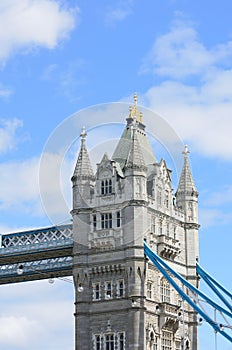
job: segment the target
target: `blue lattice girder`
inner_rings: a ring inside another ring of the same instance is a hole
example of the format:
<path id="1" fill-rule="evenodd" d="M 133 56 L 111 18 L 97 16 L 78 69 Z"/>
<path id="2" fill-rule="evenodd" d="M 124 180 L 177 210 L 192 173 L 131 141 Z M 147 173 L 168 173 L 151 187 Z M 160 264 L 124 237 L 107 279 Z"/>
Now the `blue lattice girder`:
<path id="1" fill-rule="evenodd" d="M 32 261 L 22 262 L 19 264 L 9 264 L 0 266 L 0 284 L 6 284 L 20 282 L 35 280 L 68 276 L 72 276 L 73 259 L 72 256 L 68 256 L 64 257 L 59 257 L 55 258 Z M 21 270 L 19 274 L 19 269 Z"/>
<path id="2" fill-rule="evenodd" d="M 72 225 L 62 225 L 57 227 L 50 227 L 42 229 L 18 232 L 1 236 L 0 261 L 0 284 L 20 282 L 55 277 L 72 276 L 73 246 Z M 18 275 L 17 271 L 20 265 L 23 269 L 23 273 Z"/>
<path id="3" fill-rule="evenodd" d="M 212 306 L 223 314 L 225 314 L 230 317 L 232 317 L 232 314 L 226 310 L 216 303 L 195 287 L 176 272 L 162 259 L 155 253 L 151 249 L 144 241 L 144 250 L 145 254 L 153 263 L 157 268 L 164 276 L 174 288 L 182 298 L 184 300 L 199 314 L 202 316 L 205 321 L 213 327 L 214 331 L 219 333 L 232 343 L 232 337 L 225 331 L 220 327 L 220 325 L 211 318 L 191 299 L 178 285 L 175 281 L 170 275 L 171 273 L 175 277 L 184 285 L 197 295 L 202 297 Z"/>

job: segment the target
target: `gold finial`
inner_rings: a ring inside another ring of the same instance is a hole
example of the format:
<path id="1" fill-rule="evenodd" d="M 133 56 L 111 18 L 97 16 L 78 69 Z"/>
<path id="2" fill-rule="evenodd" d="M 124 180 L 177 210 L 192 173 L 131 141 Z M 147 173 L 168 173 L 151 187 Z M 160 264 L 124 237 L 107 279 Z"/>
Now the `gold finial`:
<path id="1" fill-rule="evenodd" d="M 130 105 L 129 110 L 129 117 L 131 118 L 136 117 L 136 120 L 140 122 L 141 124 L 142 122 L 142 113 L 138 111 L 137 104 L 138 98 L 137 93 L 134 93 L 134 104 L 132 108 Z"/>
<path id="2" fill-rule="evenodd" d="M 134 96 L 134 107 L 137 107 L 137 102 L 138 96 L 137 98 L 137 94 L 135 91 Z"/>

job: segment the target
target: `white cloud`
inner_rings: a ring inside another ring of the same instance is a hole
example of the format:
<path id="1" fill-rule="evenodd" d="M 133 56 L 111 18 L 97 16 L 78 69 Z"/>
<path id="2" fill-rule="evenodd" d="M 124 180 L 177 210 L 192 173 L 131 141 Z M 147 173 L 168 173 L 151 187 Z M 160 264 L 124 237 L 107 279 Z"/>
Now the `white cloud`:
<path id="1" fill-rule="evenodd" d="M 8 348 L 13 346 L 23 350 L 27 344 L 28 346 L 31 340 L 32 341 L 35 336 L 39 337 L 38 336 L 38 325 L 36 321 L 30 320 L 23 316 L 19 317 L 11 316 L 5 317 L 0 317 L 0 342 L 2 348 L 5 344 Z"/>
<path id="2" fill-rule="evenodd" d="M 183 21 L 175 21 L 172 26 L 169 32 L 157 38 L 151 50 L 145 58 L 141 68 L 141 72 L 152 72 L 157 75 L 174 78 L 175 79 L 183 78 L 195 75 L 205 74 L 210 71 L 213 67 L 219 63 L 222 64 L 229 64 L 232 57 L 232 40 L 225 44 L 218 45 L 209 49 L 199 40 L 197 31 L 195 29 L 192 25 Z"/>
<path id="3" fill-rule="evenodd" d="M 4 119 L 0 120 L 0 153 L 4 153 L 14 148 L 20 139 L 17 136 L 17 132 L 23 125 L 22 121 L 18 119 L 14 119 L 8 120 Z"/>
<path id="4" fill-rule="evenodd" d="M 83 59 L 79 59 L 74 61 L 69 62 L 65 62 L 65 66 L 60 66 L 55 63 L 49 65 L 42 73 L 41 79 L 46 81 L 55 83 L 56 89 L 56 93 L 59 95 L 64 96 L 71 102 L 75 102 L 79 100 L 82 96 L 82 91 L 81 87 L 86 84 L 87 78 L 85 72 L 85 68 L 87 64 Z"/>
<path id="5" fill-rule="evenodd" d="M 232 214 L 224 212 L 222 209 L 218 208 L 201 208 L 199 217 L 199 221 L 203 229 L 210 227 L 220 226 L 230 224 L 232 223 Z"/>
<path id="6" fill-rule="evenodd" d="M 105 20 L 106 24 L 111 25 L 117 22 L 120 22 L 124 20 L 132 13 L 133 9 L 133 0 L 128 0 L 126 1 L 119 1 L 119 3 L 113 8 L 109 8 L 105 15 Z"/>
<path id="7" fill-rule="evenodd" d="M 62 222 L 71 217 L 69 213 L 71 208 L 70 206 L 71 198 L 71 173 L 73 166 L 73 161 L 69 161 L 65 160 L 65 155 L 60 154 L 56 153 L 44 153 L 40 163 L 39 176 L 39 189 L 44 211 L 49 218 L 54 223 Z"/>
<path id="8" fill-rule="evenodd" d="M 11 54 L 17 51 L 26 50 L 35 47 L 44 47 L 50 49 L 55 48 L 61 40 L 66 38 L 75 25 L 77 9 L 67 8 L 63 7 L 60 1 L 48 0 L 2 0 L 0 3 L 0 21 L 1 25 L 0 34 L 0 60 L 3 64 Z"/>
<path id="9" fill-rule="evenodd" d="M 41 209 L 39 203 L 38 175 L 39 158 L 33 158 L 20 162 L 9 162 L 0 164 L 0 181 L 1 185 L 0 202 L 0 206 L 1 210 L 11 209 L 17 207 L 19 211 L 24 211 L 31 214 L 35 215 L 39 213 L 41 214 Z"/>
<path id="10" fill-rule="evenodd" d="M 232 159 L 232 140 L 231 136 L 232 122 L 231 114 L 232 108 L 232 96 L 224 101 L 224 96 L 220 98 L 221 92 L 219 86 L 217 94 L 216 85 L 213 89 L 213 84 L 207 83 L 202 87 L 192 86 L 177 82 L 167 81 L 157 86 L 150 88 L 145 94 L 144 98 L 150 108 L 159 112 L 170 124 L 185 142 L 190 143 L 193 149 L 203 155 L 215 156 L 230 160 Z M 232 81 L 231 88 L 232 90 Z"/>
<path id="11" fill-rule="evenodd" d="M 13 91 L 11 89 L 4 87 L 0 82 L 0 97 L 3 98 L 7 98 L 12 95 Z"/>
<path id="12" fill-rule="evenodd" d="M 221 189 L 215 192 L 210 192 L 209 196 L 205 199 L 204 204 L 210 206 L 220 206 L 225 204 L 232 203 L 232 185 L 228 185 L 226 186 L 225 186 Z"/>
<path id="13" fill-rule="evenodd" d="M 74 319 L 73 314 L 74 308 L 73 303 L 74 299 L 73 286 L 72 284 L 55 279 L 55 283 L 51 285 L 46 281 L 42 281 L 26 282 L 17 284 L 5 285 L 1 285 L 1 295 L 2 301 L 0 323 L 0 346 L 1 350 L 5 350 L 9 349 L 16 350 L 20 349 L 27 350 L 31 349 L 33 344 L 33 350 L 38 350 L 42 348 L 46 348 L 46 350 L 60 349 L 72 349 L 74 341 L 73 337 L 74 331 Z"/>
<path id="14" fill-rule="evenodd" d="M 28 159 L 22 162 L 9 162 L 0 164 L 0 181 L 1 185 L 0 198 L 0 209 L 3 211 L 13 210 L 17 208 L 17 212 L 22 212 L 34 216 L 42 216 L 47 215 L 49 219 L 56 217 L 57 219 L 55 223 L 52 219 L 52 225 L 70 218 L 70 209 L 71 183 L 70 179 L 71 175 L 71 170 L 73 166 L 73 160 L 71 161 L 66 160 L 56 154 L 50 154 L 45 157 L 46 159 L 43 163 L 43 171 L 40 167 L 40 158 L 36 157 Z M 47 206 L 43 207 L 41 200 L 41 196 L 46 205 Z M 39 184 L 39 170 L 42 177 Z M 60 167 L 63 162 L 62 173 Z"/>
<path id="15" fill-rule="evenodd" d="M 179 23 L 171 28 L 170 32 L 158 38 L 150 55 L 149 60 L 146 59 L 143 68 L 166 77 L 159 85 L 153 86 L 144 94 L 143 98 L 145 104 L 165 117 L 170 124 L 179 135 L 183 139 L 191 145 L 194 150 L 204 155 L 217 156 L 228 160 L 232 160 L 232 140 L 231 136 L 232 122 L 231 113 L 232 115 L 232 66 L 228 59 L 232 57 L 232 44 L 230 41 L 224 44 L 217 45 L 208 49 L 199 39 L 196 30 L 188 24 L 183 23 Z M 192 75 L 195 75 L 194 80 L 185 81 L 184 78 L 188 78 Z"/>

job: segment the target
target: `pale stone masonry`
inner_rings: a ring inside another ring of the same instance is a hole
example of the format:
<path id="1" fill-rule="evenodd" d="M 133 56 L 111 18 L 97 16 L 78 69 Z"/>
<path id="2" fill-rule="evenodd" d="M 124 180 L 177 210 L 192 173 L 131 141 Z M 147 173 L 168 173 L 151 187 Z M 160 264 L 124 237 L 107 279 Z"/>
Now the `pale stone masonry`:
<path id="1" fill-rule="evenodd" d="M 156 159 L 147 137 L 142 117 L 137 108 L 137 98 L 135 95 L 134 106 L 131 110 L 122 135 L 111 160 L 106 153 L 98 166 L 94 176 L 85 142 L 86 134 L 83 129 L 81 147 L 72 180 L 73 186 L 73 206 L 74 262 L 73 273 L 75 284 L 76 300 L 75 304 L 76 340 L 76 350 L 128 350 L 175 350 L 186 349 L 197 350 L 197 315 L 177 294 L 161 274 L 144 256 L 143 239 L 178 272 L 196 286 L 198 282 L 195 265 L 198 254 L 198 194 L 192 176 L 189 164 L 187 146 L 184 151 L 184 163 L 177 190 L 174 195 L 170 171 L 163 159 L 158 163 Z"/>

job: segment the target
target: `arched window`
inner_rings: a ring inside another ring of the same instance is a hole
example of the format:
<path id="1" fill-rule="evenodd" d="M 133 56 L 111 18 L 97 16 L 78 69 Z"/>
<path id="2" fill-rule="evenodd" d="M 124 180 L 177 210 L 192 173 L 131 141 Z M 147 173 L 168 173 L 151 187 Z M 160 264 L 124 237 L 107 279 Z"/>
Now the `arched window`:
<path id="1" fill-rule="evenodd" d="M 170 303 L 170 285 L 168 281 L 163 277 L 160 282 L 160 292 L 161 300 L 162 302 L 166 302 Z"/>

